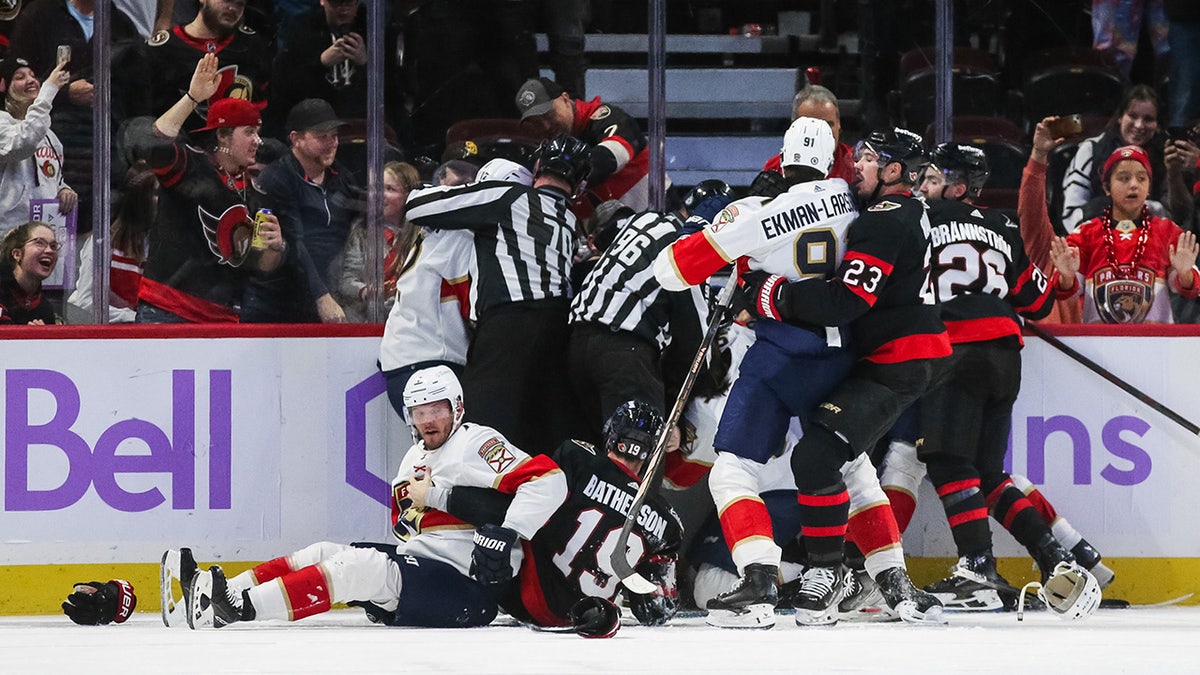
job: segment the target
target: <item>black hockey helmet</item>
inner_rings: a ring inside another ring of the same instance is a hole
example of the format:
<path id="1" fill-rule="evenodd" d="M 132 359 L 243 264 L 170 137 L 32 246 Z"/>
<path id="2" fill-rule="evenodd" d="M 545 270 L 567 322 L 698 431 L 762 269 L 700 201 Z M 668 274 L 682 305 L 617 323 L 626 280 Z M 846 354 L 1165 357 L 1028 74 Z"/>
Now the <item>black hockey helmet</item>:
<path id="1" fill-rule="evenodd" d="M 695 207 L 710 197 L 717 195 L 722 195 L 731 199 L 733 198 L 733 192 L 730 186 L 722 180 L 716 179 L 707 179 L 699 183 L 692 188 L 683 199 L 682 205 L 690 214 L 695 208 Z"/>
<path id="2" fill-rule="evenodd" d="M 990 175 L 987 159 L 983 150 L 973 146 L 947 142 L 939 145 L 931 152 L 930 165 L 945 175 L 948 181 L 966 185 L 967 189 L 965 196 L 969 198 L 977 198 Z"/>
<path id="3" fill-rule="evenodd" d="M 534 164 L 534 176 L 549 174 L 559 177 L 575 188 L 587 177 L 592 167 L 589 158 L 590 149 L 588 144 L 567 134 L 561 134 L 552 139 L 545 140 L 533 154 Z"/>
<path id="4" fill-rule="evenodd" d="M 922 178 L 929 160 L 923 148 L 923 139 L 920 135 L 898 127 L 892 129 L 874 131 L 865 139 L 860 142 L 856 150 L 864 148 L 870 149 L 879 156 L 878 164 L 881 171 L 889 164 L 894 162 L 902 165 L 904 173 L 901 181 L 915 186 Z"/>
<path id="5" fill-rule="evenodd" d="M 658 435 L 664 423 L 661 414 L 648 404 L 638 401 L 627 401 L 619 406 L 605 423 L 602 432 L 605 452 L 612 452 L 634 460 L 645 460 L 653 449 Z"/>

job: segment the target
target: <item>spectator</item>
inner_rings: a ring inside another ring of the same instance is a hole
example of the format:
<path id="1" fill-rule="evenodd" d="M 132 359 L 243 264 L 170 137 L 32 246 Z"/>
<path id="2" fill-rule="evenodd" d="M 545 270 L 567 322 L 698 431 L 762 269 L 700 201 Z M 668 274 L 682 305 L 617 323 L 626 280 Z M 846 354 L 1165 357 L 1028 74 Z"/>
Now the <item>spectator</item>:
<path id="1" fill-rule="evenodd" d="M 109 323 L 131 323 L 135 321 L 138 298 L 148 246 L 149 232 L 155 220 L 158 184 L 154 173 L 145 167 L 131 170 L 131 175 L 114 207 L 114 217 L 111 227 L 111 251 L 109 269 Z M 68 297 L 68 319 L 70 323 L 89 323 L 94 304 L 92 289 L 94 274 L 94 240 L 90 235 L 83 245 L 75 291 Z"/>
<path id="2" fill-rule="evenodd" d="M 287 27 L 284 41 L 287 45 L 276 57 L 272 72 L 271 108 L 281 117 L 303 98 L 318 98 L 328 101 L 339 116 L 345 118 L 365 118 L 367 114 L 367 80 L 366 21 L 358 0 L 320 0 L 320 5 L 299 17 Z"/>
<path id="3" fill-rule="evenodd" d="M 47 0 L 30 4 L 19 16 L 13 30 L 11 53 L 22 57 L 28 61 L 34 73 L 47 73 L 57 65 L 57 46 L 64 45 L 71 47 L 70 63 L 67 67 L 71 76 L 70 83 L 62 86 L 66 94 L 55 98 L 51 116 L 55 130 L 69 159 L 62 163 L 63 178 L 78 194 L 77 228 L 82 232 L 90 231 L 92 225 L 93 121 L 93 79 L 96 71 L 92 62 L 92 25 L 95 0 Z M 138 40 L 136 29 L 125 14 L 118 10 L 111 12 L 111 43 L 127 44 Z"/>
<path id="4" fill-rule="evenodd" d="M 1164 62 L 1168 54 L 1168 26 L 1164 9 L 1164 0 L 1093 0 L 1091 13 L 1094 33 L 1093 49 L 1111 54 L 1126 80 L 1130 78 L 1140 38 L 1144 28 L 1159 63 Z"/>
<path id="5" fill-rule="evenodd" d="M 121 90 L 114 81 L 114 98 L 123 98 L 132 115 L 151 115 L 170 108 L 188 89 L 196 59 L 206 54 L 215 54 L 219 61 L 220 84 L 210 101 L 214 103 L 224 98 L 231 97 L 252 101 L 261 109 L 266 106 L 267 91 L 272 55 L 269 44 L 253 31 L 243 25 L 247 0 L 201 0 L 198 11 L 189 23 L 175 25 L 170 31 L 155 34 L 146 45 L 137 77 L 123 77 L 122 82 L 137 89 Z M 206 120 L 208 104 L 197 104 L 192 112 L 194 123 Z"/>
<path id="6" fill-rule="evenodd" d="M 848 183 L 852 183 L 855 177 L 853 154 L 852 148 L 840 141 L 841 122 L 837 96 L 821 85 L 809 84 L 795 95 L 792 108 L 792 122 L 801 116 L 824 120 L 830 125 L 836 144 L 833 166 L 829 174 L 829 178 L 841 178 Z M 771 157 L 763 167 L 763 171 L 774 171 L 782 174 L 780 155 L 776 154 Z"/>
<path id="7" fill-rule="evenodd" d="M 114 6 L 127 15 L 137 31 L 137 35 L 143 40 L 149 40 L 156 32 L 168 30 L 172 24 L 172 16 L 174 4 L 174 0 L 114 0 Z"/>
<path id="8" fill-rule="evenodd" d="M 1190 0 L 1163 0 L 1165 14 L 1169 21 L 1170 76 L 1168 124 L 1174 128 L 1184 127 L 1200 120 L 1200 4 Z"/>
<path id="9" fill-rule="evenodd" d="M 61 213 L 71 213 L 77 206 L 77 193 L 65 183 L 62 169 L 64 154 L 62 143 L 51 129 L 50 110 L 54 99 L 61 87 L 66 86 L 70 76 L 64 63 L 53 68 L 44 85 L 39 82 L 28 62 L 23 59 L 11 57 L 0 62 L 0 92 L 4 97 L 4 111 L 0 113 L 0 231 L 5 231 L 30 220 L 30 201 L 40 199 L 58 199 Z"/>
<path id="10" fill-rule="evenodd" d="M 1146 203 L 1152 176 L 1150 160 L 1145 150 L 1135 145 L 1117 148 L 1106 160 L 1102 173 L 1104 189 L 1114 202 L 1101 215 L 1086 222 L 1066 238 L 1056 238 L 1051 245 L 1051 256 L 1059 273 L 1057 295 L 1060 301 L 1083 296 L 1082 316 L 1085 323 L 1172 323 L 1172 315 L 1167 288 L 1189 299 L 1200 295 L 1200 280 L 1195 266 L 1198 250 L 1195 234 L 1182 230 L 1169 219 L 1151 215 Z"/>
<path id="11" fill-rule="evenodd" d="M 332 295 L 340 282 L 340 273 L 334 278 L 331 264 L 344 248 L 357 210 L 356 191 L 348 172 L 336 159 L 339 143 L 337 130 L 343 124 L 327 101 L 311 98 L 302 101 L 292 108 L 287 119 L 291 152 L 263 170 L 257 182 L 284 230 L 284 237 L 291 246 L 291 254 L 281 269 L 270 275 L 253 279 L 249 285 L 243 311 L 244 320 L 255 322 L 306 322 L 341 323 L 346 321 L 345 312 Z"/>
<path id="12" fill-rule="evenodd" d="M 582 218 L 589 217 L 597 205 L 604 201 L 617 199 L 636 211 L 646 211 L 650 202 L 648 178 L 649 158 L 646 138 L 632 117 L 619 108 L 604 104 L 598 96 L 589 101 L 575 100 L 558 84 L 546 77 L 527 80 L 517 93 L 516 102 L 522 121 L 533 120 L 541 123 L 547 131 L 547 135 L 570 134 L 589 144 L 592 148 L 589 155 L 592 170 L 586 178 L 587 193 L 575 203 L 575 212 Z"/>
<path id="13" fill-rule="evenodd" d="M 271 272 L 280 265 L 287 251 L 277 217 L 272 214 L 256 227 L 250 216 L 265 198 L 249 181 L 245 171 L 255 162 L 261 118 L 254 105 L 243 99 L 225 98 L 210 105 L 206 125 L 192 134 L 208 133 L 189 144 L 177 138 L 181 127 L 201 101 L 207 101 L 220 87 L 217 55 L 208 53 L 199 60 L 187 91 L 147 129 L 145 123 L 132 130 L 136 154 L 148 161 L 162 187 L 139 294 L 138 323 L 237 322 L 246 279 L 252 274 Z"/>
<path id="14" fill-rule="evenodd" d="M 27 222 L 8 231 L 0 248 L 0 257 L 5 262 L 0 267 L 0 325 L 13 324 L 46 325 L 62 323 L 50 303 L 42 294 L 42 284 L 53 272 L 58 260 L 59 244 L 53 229 L 45 224 L 34 222 Z"/>
<path id="15" fill-rule="evenodd" d="M 367 320 L 367 304 L 375 301 L 382 295 L 386 310 L 390 310 L 396 299 L 396 288 L 402 264 L 406 260 L 417 238 L 417 229 L 405 219 L 405 203 L 410 192 L 420 186 L 420 179 L 416 169 L 408 163 L 393 162 L 384 166 L 383 215 L 383 239 L 385 252 L 383 262 L 383 291 L 371 286 L 371 277 L 366 268 L 368 238 L 371 230 L 364 219 L 359 220 L 350 233 L 340 266 L 335 263 L 334 268 L 341 268 L 341 281 L 339 291 L 339 302 L 346 312 L 348 322 L 361 322 Z"/>
<path id="16" fill-rule="evenodd" d="M 538 0 L 538 11 L 545 28 L 548 42 L 548 58 L 557 82 L 574 98 L 585 99 L 585 77 L 587 68 L 585 31 L 591 17 L 591 0 Z"/>
<path id="17" fill-rule="evenodd" d="M 1103 161 L 1118 147 L 1129 145 L 1141 146 L 1148 153 L 1155 178 L 1150 190 L 1151 207 L 1157 215 L 1168 215 L 1160 202 L 1165 192 L 1165 169 L 1163 155 L 1163 138 L 1159 133 L 1159 104 L 1157 94 L 1150 86 L 1136 85 L 1127 89 L 1119 106 L 1104 132 L 1081 142 L 1063 180 L 1063 201 L 1062 224 L 1066 232 L 1073 232 L 1083 222 L 1096 217 L 1111 203 L 1103 190 L 1100 172 Z"/>

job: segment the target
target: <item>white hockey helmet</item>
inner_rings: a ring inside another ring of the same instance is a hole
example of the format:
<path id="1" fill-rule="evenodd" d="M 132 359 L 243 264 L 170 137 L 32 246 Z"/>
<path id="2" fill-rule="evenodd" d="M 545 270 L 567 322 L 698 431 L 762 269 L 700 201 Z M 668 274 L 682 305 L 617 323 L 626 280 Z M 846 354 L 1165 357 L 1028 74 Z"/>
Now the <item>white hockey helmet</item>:
<path id="1" fill-rule="evenodd" d="M 826 177 L 833 165 L 836 142 L 828 122 L 810 117 L 799 117 L 791 123 L 785 134 L 781 155 L 781 163 L 782 167 L 795 166 L 806 166 L 817 170 Z"/>
<path id="2" fill-rule="evenodd" d="M 1040 599 L 1061 618 L 1068 620 L 1084 619 L 1092 615 L 1098 608 L 1102 598 L 1102 594 L 1099 583 L 1091 573 L 1074 563 L 1065 561 L 1057 564 L 1052 574 L 1037 592 Z"/>
<path id="3" fill-rule="evenodd" d="M 502 158 L 494 158 L 483 165 L 476 175 L 476 182 L 481 182 L 487 180 L 497 180 L 522 184 L 529 187 L 533 181 L 532 172 L 527 168 L 513 161 Z"/>
<path id="4" fill-rule="evenodd" d="M 403 401 L 406 408 L 410 410 L 415 407 L 427 403 L 444 400 L 449 401 L 454 418 L 452 431 L 457 429 L 462 423 L 465 412 L 462 386 L 453 371 L 448 366 L 440 365 L 418 371 L 412 375 L 406 384 L 403 393 Z"/>

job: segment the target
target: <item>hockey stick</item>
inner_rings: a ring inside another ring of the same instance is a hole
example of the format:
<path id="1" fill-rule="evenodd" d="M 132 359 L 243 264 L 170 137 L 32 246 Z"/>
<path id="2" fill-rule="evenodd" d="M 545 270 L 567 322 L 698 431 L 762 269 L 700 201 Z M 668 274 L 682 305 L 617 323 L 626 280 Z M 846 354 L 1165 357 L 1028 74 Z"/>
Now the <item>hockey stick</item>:
<path id="1" fill-rule="evenodd" d="M 1069 346 L 1042 328 L 1032 323 L 1026 322 L 1025 326 L 1036 335 L 1061 352 L 1100 376 L 1117 387 L 1194 434 L 1200 435 L 1200 427 L 1173 410 L 1169 408 Z"/>
<path id="2" fill-rule="evenodd" d="M 717 303 L 697 352 L 669 415 L 660 432 L 654 449 L 648 461 L 643 480 L 629 510 L 615 546 L 610 555 L 610 563 L 613 570 L 630 591 L 640 594 L 654 593 L 657 587 L 634 570 L 627 559 L 627 548 L 628 540 L 641 508 L 651 493 L 657 491 L 661 482 L 670 431 L 678 422 L 703 363 L 718 331 L 722 318 L 732 303 L 737 284 L 736 268 L 717 298 Z"/>

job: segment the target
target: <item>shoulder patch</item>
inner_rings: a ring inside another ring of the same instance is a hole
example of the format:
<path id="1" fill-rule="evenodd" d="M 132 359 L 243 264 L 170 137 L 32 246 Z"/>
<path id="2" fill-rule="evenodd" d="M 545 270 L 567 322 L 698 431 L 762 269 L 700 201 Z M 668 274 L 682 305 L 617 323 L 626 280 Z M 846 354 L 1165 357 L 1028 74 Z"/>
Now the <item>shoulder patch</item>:
<path id="1" fill-rule="evenodd" d="M 881 212 L 893 210 L 901 208 L 900 204 L 890 201 L 885 200 L 869 207 L 867 210 L 871 212 Z"/>
<path id="2" fill-rule="evenodd" d="M 601 120 L 608 117 L 611 113 L 611 108 L 607 105 L 601 105 L 591 114 L 590 119 L 593 120 Z"/>
<path id="3" fill-rule="evenodd" d="M 169 30 L 161 29 L 153 33 L 153 34 L 147 41 L 147 45 L 154 47 L 160 46 L 166 43 L 170 36 Z"/>
<path id="4" fill-rule="evenodd" d="M 503 440 L 498 437 L 492 437 L 481 445 L 478 452 L 479 456 L 499 475 L 512 466 L 516 459 L 515 455 L 507 447 Z"/>
<path id="5" fill-rule="evenodd" d="M 711 231 L 716 232 L 725 225 L 733 221 L 738 216 L 738 210 L 736 206 L 730 205 L 717 214 L 710 226 Z"/>
<path id="6" fill-rule="evenodd" d="M 595 445 L 589 442 L 576 439 L 572 439 L 573 444 L 574 443 L 582 449 L 588 452 L 593 455 L 597 454 Z"/>

